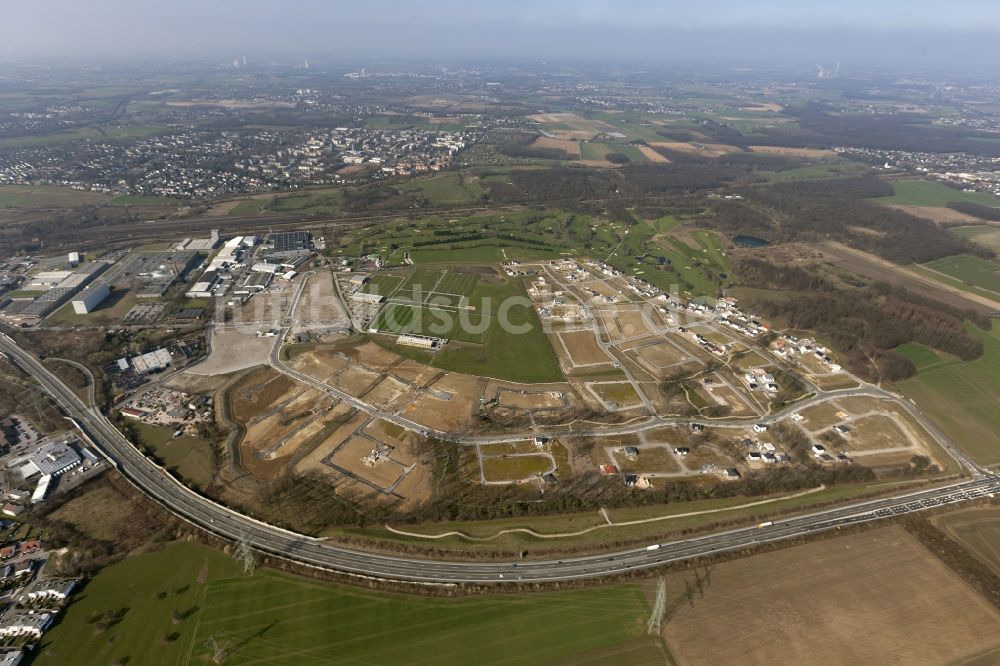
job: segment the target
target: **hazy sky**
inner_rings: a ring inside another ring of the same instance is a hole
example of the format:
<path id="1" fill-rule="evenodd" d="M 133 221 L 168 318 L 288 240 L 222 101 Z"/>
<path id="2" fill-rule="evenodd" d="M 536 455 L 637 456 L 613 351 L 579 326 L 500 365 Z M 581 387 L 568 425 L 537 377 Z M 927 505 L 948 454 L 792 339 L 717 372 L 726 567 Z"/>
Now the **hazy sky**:
<path id="1" fill-rule="evenodd" d="M 160 57 L 164 55 L 210 57 L 289 55 L 377 57 L 530 58 L 710 59 L 733 62 L 839 60 L 846 62 L 888 61 L 959 65 L 964 62 L 991 64 L 1000 61 L 1000 1 L 992 0 L 664 0 L 464 0 L 368 0 L 345 2 L 330 0 L 7 0 L 0 9 L 0 50 L 24 59 L 67 56 Z"/>

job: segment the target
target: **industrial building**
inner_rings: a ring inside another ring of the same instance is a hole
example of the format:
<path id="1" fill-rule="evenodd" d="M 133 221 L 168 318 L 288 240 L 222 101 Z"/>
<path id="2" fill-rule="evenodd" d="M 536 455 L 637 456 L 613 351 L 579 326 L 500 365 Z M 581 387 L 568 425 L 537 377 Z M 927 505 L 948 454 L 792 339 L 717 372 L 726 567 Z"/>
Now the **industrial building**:
<path id="1" fill-rule="evenodd" d="M 271 234 L 268 238 L 264 255 L 275 257 L 290 257 L 312 253 L 312 236 L 310 232 L 304 231 L 290 231 Z"/>
<path id="2" fill-rule="evenodd" d="M 199 279 L 184 295 L 188 298 L 208 298 L 214 296 L 214 291 L 220 283 L 221 279 L 218 273 L 213 270 L 206 270 Z"/>
<path id="3" fill-rule="evenodd" d="M 398 344 L 426 349 L 436 349 L 441 347 L 443 341 L 438 338 L 416 335 L 400 335 L 395 339 Z"/>
<path id="4" fill-rule="evenodd" d="M 80 254 L 77 252 L 70 252 L 67 257 L 68 265 L 72 268 L 77 266 L 80 262 Z"/>
<path id="5" fill-rule="evenodd" d="M 110 289 L 107 283 L 101 283 L 90 286 L 79 293 L 72 301 L 73 310 L 77 314 L 86 314 L 91 312 L 99 306 L 110 294 Z"/>
<path id="6" fill-rule="evenodd" d="M 153 351 L 137 356 L 131 358 L 130 361 L 136 373 L 141 374 L 161 371 L 170 366 L 172 362 L 172 358 L 169 351 L 164 348 L 160 348 Z"/>
<path id="7" fill-rule="evenodd" d="M 49 440 L 42 444 L 31 453 L 11 461 L 9 467 L 18 467 L 22 477 L 26 479 L 38 474 L 51 477 L 58 476 L 68 470 L 80 465 L 83 460 L 72 445 L 69 438 Z"/>

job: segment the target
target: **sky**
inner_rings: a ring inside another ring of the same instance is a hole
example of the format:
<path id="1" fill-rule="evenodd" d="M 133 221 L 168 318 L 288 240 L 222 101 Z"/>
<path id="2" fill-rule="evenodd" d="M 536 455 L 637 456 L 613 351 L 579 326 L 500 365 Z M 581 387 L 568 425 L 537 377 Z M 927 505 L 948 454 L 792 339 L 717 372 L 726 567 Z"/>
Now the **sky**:
<path id="1" fill-rule="evenodd" d="M 34 0 L 28 2 L 8 0 L 0 10 L 0 53 L 20 59 L 74 58 L 209 58 L 301 56 L 343 58 L 401 57 L 470 60 L 489 58 L 583 60 L 673 60 L 742 63 L 784 62 L 907 63 L 960 67 L 969 63 L 987 67 L 1000 63 L 1000 1 L 992 0 L 703 0 L 503 0 L 371 0 L 347 2 L 336 0 Z"/>

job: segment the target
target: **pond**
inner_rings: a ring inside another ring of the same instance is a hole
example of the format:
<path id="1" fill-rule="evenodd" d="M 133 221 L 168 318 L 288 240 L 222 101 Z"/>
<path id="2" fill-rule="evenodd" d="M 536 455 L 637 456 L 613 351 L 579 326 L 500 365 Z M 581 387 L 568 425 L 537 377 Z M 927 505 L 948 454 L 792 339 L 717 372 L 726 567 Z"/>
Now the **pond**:
<path id="1" fill-rule="evenodd" d="M 750 248 L 757 248 L 769 246 L 770 242 L 760 238 L 752 236 L 740 235 L 733 239 L 736 246 Z"/>

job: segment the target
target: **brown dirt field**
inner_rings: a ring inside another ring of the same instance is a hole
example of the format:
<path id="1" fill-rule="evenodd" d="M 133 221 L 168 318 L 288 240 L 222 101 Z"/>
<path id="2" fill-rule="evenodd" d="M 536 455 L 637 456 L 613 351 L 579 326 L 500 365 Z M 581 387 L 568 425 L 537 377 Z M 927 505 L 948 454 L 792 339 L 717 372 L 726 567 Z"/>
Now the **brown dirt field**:
<path id="1" fill-rule="evenodd" d="M 651 333 L 640 311 L 629 307 L 618 312 L 618 320 L 621 328 L 627 337 L 635 337 L 641 335 L 647 335 Z"/>
<path id="2" fill-rule="evenodd" d="M 390 459 L 384 459 L 375 465 L 369 466 L 361 461 L 376 445 L 370 439 L 354 436 L 349 439 L 340 450 L 339 449 L 329 461 L 334 464 L 382 488 L 389 488 L 405 471 L 404 467 L 391 459 L 393 452 L 390 453 Z"/>
<path id="3" fill-rule="evenodd" d="M 562 151 L 567 154 L 573 159 L 579 159 L 581 155 L 580 146 L 578 142 L 565 139 L 555 139 L 544 136 L 540 136 L 533 141 L 530 147 L 542 149 L 553 149 Z"/>
<path id="4" fill-rule="evenodd" d="M 290 398 L 296 392 L 301 389 L 297 384 L 287 377 L 268 367 L 252 371 L 237 383 L 231 390 L 232 402 L 232 417 L 241 422 L 248 422 L 255 416 L 269 411 L 279 404 Z"/>
<path id="5" fill-rule="evenodd" d="M 732 466 L 732 460 L 708 446 L 703 445 L 693 449 L 688 455 L 681 458 L 685 466 L 693 472 L 699 471 L 703 466 L 711 464 L 719 468 L 726 468 Z"/>
<path id="6" fill-rule="evenodd" d="M 387 376 L 372 389 L 365 394 L 364 398 L 366 402 L 377 406 L 382 409 L 390 410 L 399 405 L 409 396 L 413 394 L 414 390 L 397 379 L 391 376 Z"/>
<path id="7" fill-rule="evenodd" d="M 878 654 L 878 664 L 946 664 L 982 653 L 1000 644 L 1000 612 L 900 528 L 888 528 L 800 546 L 720 564 L 698 572 L 704 595 L 694 591 L 690 605 L 683 591 L 685 584 L 697 590 L 694 571 L 668 575 L 667 584 L 673 611 L 662 632 L 678 665 L 739 663 L 744 665 L 861 664 Z"/>
<path id="8" fill-rule="evenodd" d="M 793 148 L 789 147 L 771 146 L 757 145 L 759 146 L 749 146 L 751 152 L 788 156 L 811 158 L 817 158 L 836 157 L 836 152 L 832 150 L 824 149 Z"/>
<path id="9" fill-rule="evenodd" d="M 242 202 L 239 200 L 233 200 L 221 202 L 212 206 L 206 214 L 210 216 L 223 216 L 229 214 L 235 207 Z"/>
<path id="10" fill-rule="evenodd" d="M 258 421 L 248 424 L 246 433 L 241 443 L 241 447 L 252 452 L 262 451 L 275 445 L 306 424 L 326 413 L 333 404 L 333 399 L 314 389 L 305 389 L 295 399 L 276 412 Z M 295 444 L 295 448 L 302 443 L 303 439 Z M 283 448 L 279 454 L 285 455 Z"/>
<path id="11" fill-rule="evenodd" d="M 431 389 L 452 394 L 451 399 L 440 399 L 429 393 L 425 393 L 405 408 L 404 415 L 429 428 L 448 431 L 461 429 L 468 426 L 474 407 L 478 405 L 480 392 L 477 378 L 465 375 L 447 374 L 430 386 Z"/>
<path id="12" fill-rule="evenodd" d="M 339 175 L 346 176 L 355 175 L 363 172 L 368 169 L 363 165 L 356 164 L 354 165 L 347 165 L 337 170 L 336 173 Z"/>
<path id="13" fill-rule="evenodd" d="M 607 382 L 609 383 L 591 384 L 589 385 L 591 389 L 606 400 L 614 403 L 621 407 L 637 406 L 641 402 L 639 397 L 631 383 L 627 382 Z"/>
<path id="14" fill-rule="evenodd" d="M 841 422 L 843 419 L 837 416 L 837 412 L 844 411 L 839 405 L 831 401 L 821 403 L 807 407 L 799 411 L 800 415 L 806 419 L 800 424 L 811 432 L 818 431 Z"/>
<path id="15" fill-rule="evenodd" d="M 762 112 L 780 112 L 784 110 L 784 107 L 776 103 L 770 102 L 754 102 L 745 106 L 739 107 L 741 111 Z"/>
<path id="16" fill-rule="evenodd" d="M 1000 576 L 1000 507 L 977 507 L 964 509 L 932 517 L 932 522 L 993 570 L 996 574 Z"/>
<path id="17" fill-rule="evenodd" d="M 299 319 L 301 328 L 324 327 L 339 324 L 346 324 L 348 319 L 336 295 L 333 283 L 333 272 L 323 270 L 311 277 L 303 291 L 295 315 Z"/>
<path id="18" fill-rule="evenodd" d="M 878 449 L 911 447 L 911 442 L 890 417 L 879 415 L 871 415 L 857 420 L 851 423 L 852 432 L 843 441 L 844 449 L 851 452 Z"/>
<path id="19" fill-rule="evenodd" d="M 411 382 L 417 386 L 421 386 L 441 372 L 440 371 L 429 366 L 412 360 L 405 359 L 393 368 L 392 374 L 399 379 L 405 382 Z"/>
<path id="20" fill-rule="evenodd" d="M 346 347 L 343 351 L 347 356 L 355 360 L 362 365 L 377 372 L 383 372 L 392 367 L 395 363 L 399 362 L 401 357 L 389 351 L 383 347 L 373 342 L 367 342 L 361 345 L 350 347 Z"/>
<path id="21" fill-rule="evenodd" d="M 349 361 L 341 356 L 336 355 L 334 351 L 326 349 L 319 349 L 295 355 L 288 361 L 288 365 L 294 369 L 323 381 L 327 379 L 334 373 L 348 365 Z"/>
<path id="22" fill-rule="evenodd" d="M 335 480 L 343 477 L 336 472 L 323 462 L 339 444 L 352 435 L 368 418 L 367 414 L 357 413 L 332 433 L 312 451 L 296 464 L 294 469 L 298 472 L 317 471 Z"/>
<path id="23" fill-rule="evenodd" d="M 741 396 L 727 386 L 713 386 L 710 393 L 720 398 L 732 409 L 731 416 L 739 416 L 743 415 L 747 416 L 755 413 L 741 397 Z M 717 402 L 710 399 L 710 404 Z"/>
<path id="24" fill-rule="evenodd" d="M 680 152 L 710 157 L 718 157 L 725 154 L 733 152 L 739 152 L 739 149 L 734 146 L 726 144 L 712 143 L 676 142 L 652 142 L 650 145 Z"/>
<path id="25" fill-rule="evenodd" d="M 163 385 L 167 387 L 187 393 L 196 394 L 211 394 L 223 387 L 232 377 L 232 375 L 206 376 L 192 375 L 183 371 L 169 378 Z"/>
<path id="26" fill-rule="evenodd" d="M 824 260 L 849 273 L 861 275 L 873 279 L 904 287 L 937 301 L 962 309 L 972 309 L 982 314 L 989 314 L 1000 308 L 1000 303 L 976 294 L 971 294 L 909 271 L 905 268 L 852 248 L 830 241 L 809 245 L 824 254 Z"/>
<path id="27" fill-rule="evenodd" d="M 669 163 L 670 160 L 650 146 L 644 146 L 640 145 L 635 147 L 651 162 L 658 163 Z"/>
<path id="28" fill-rule="evenodd" d="M 522 392 L 517 390 L 501 390 L 499 404 L 505 406 L 523 409 L 533 409 L 561 407 L 564 405 L 563 394 L 557 391 L 526 391 Z"/>
<path id="29" fill-rule="evenodd" d="M 979 218 L 944 207 L 930 206 L 892 205 L 891 207 L 913 215 L 919 217 L 927 219 L 939 224 L 972 223 L 976 223 L 981 221 Z"/>
<path id="30" fill-rule="evenodd" d="M 228 374 L 251 367 L 265 364 L 275 342 L 273 337 L 258 337 L 256 328 L 249 330 L 238 328 L 214 329 L 211 336 L 211 351 L 206 359 L 190 367 L 186 372 L 189 374 L 211 376 Z"/>
<path id="31" fill-rule="evenodd" d="M 356 365 L 351 365 L 335 376 L 331 377 L 325 382 L 348 393 L 353 396 L 357 396 L 362 394 L 377 381 L 381 378 L 378 373 L 370 371 Z"/>
<path id="32" fill-rule="evenodd" d="M 598 344 L 592 331 L 586 330 L 582 331 L 569 331 L 557 333 L 569 354 L 572 365 L 579 366 L 597 364 L 606 364 L 612 362 L 608 356 Z"/>

